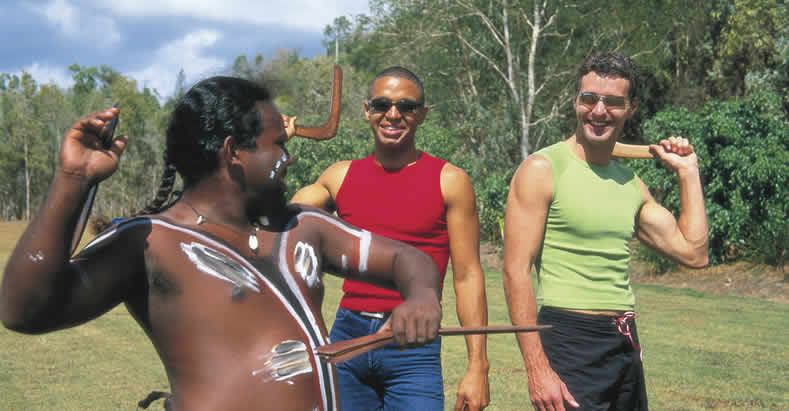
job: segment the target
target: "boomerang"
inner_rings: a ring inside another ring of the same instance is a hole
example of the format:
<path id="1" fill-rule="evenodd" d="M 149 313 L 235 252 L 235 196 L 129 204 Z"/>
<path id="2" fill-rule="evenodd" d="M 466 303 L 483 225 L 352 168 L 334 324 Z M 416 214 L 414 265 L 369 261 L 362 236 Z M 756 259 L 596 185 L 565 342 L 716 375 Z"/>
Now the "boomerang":
<path id="1" fill-rule="evenodd" d="M 359 355 L 374 349 L 382 347 L 394 341 L 394 337 L 392 331 L 383 332 L 320 346 L 315 349 L 316 354 L 328 363 L 336 364 L 345 362 Z M 553 327 L 549 325 L 539 325 L 537 326 L 494 326 L 442 328 L 438 330 L 438 334 L 442 336 L 449 336 L 475 334 L 491 334 L 521 332 L 535 332 Z"/>
<path id="2" fill-rule="evenodd" d="M 342 87 L 342 70 L 340 66 L 335 64 L 333 68 L 333 72 L 331 98 L 331 103 L 329 117 L 324 125 L 313 127 L 307 127 L 295 125 L 295 135 L 315 140 L 327 140 L 333 138 L 337 132 L 339 124 L 341 107 Z"/>
<path id="3" fill-rule="evenodd" d="M 87 224 L 98 189 L 98 182 L 90 187 L 87 197 L 84 203 L 72 238 L 71 249 L 71 255 L 73 255 L 79 244 Z M 119 113 L 110 122 L 105 133 L 100 137 L 103 148 L 106 150 L 110 148 L 114 137 L 114 131 L 117 125 L 119 118 Z M 119 107 L 119 102 L 117 102 L 112 106 L 116 108 Z"/>
<path id="4" fill-rule="evenodd" d="M 653 156 L 649 150 L 649 145 L 641 145 L 623 144 L 616 141 L 612 154 L 615 157 L 637 159 L 658 158 L 655 156 Z M 691 153 L 693 152 L 693 148 L 691 146 Z"/>

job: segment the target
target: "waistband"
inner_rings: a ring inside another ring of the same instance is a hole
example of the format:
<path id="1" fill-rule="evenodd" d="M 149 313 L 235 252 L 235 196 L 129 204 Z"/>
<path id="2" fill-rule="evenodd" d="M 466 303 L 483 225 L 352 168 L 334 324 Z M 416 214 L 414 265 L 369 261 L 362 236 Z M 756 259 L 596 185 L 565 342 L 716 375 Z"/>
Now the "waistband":
<path id="1" fill-rule="evenodd" d="M 347 310 L 359 316 L 370 318 L 373 318 L 383 320 L 388 318 L 391 314 L 391 312 L 373 312 L 367 311 L 351 310 Z"/>

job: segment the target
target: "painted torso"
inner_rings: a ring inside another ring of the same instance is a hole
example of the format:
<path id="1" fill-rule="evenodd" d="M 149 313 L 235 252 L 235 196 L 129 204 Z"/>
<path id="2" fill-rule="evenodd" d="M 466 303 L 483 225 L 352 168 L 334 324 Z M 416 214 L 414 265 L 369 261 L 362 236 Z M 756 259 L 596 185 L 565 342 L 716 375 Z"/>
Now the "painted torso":
<path id="1" fill-rule="evenodd" d="M 247 235 L 231 235 L 208 224 L 199 226 L 200 231 L 155 218 L 133 219 L 100 236 L 86 249 L 88 253 L 127 236 L 145 236 L 144 249 L 139 251 L 142 255 L 141 280 L 147 282 L 147 292 L 127 302 L 127 307 L 151 338 L 166 369 L 177 409 L 270 409 L 275 403 L 277 409 L 310 410 L 337 410 L 334 369 L 313 355 L 315 347 L 328 343 L 327 334 L 320 310 L 323 297 L 322 262 L 318 253 L 314 231 L 304 229 L 312 219 L 326 219 L 318 214 L 303 213 L 283 232 L 258 231 L 259 248 L 256 253 L 249 249 Z"/>

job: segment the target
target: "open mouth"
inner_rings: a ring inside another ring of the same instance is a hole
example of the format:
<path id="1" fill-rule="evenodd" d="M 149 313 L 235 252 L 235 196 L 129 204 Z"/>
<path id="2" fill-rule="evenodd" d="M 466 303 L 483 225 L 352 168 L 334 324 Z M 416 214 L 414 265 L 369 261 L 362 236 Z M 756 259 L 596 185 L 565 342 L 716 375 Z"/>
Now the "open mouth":
<path id="1" fill-rule="evenodd" d="M 380 133 L 383 137 L 388 138 L 394 139 L 398 138 L 402 135 L 405 130 L 403 129 L 404 128 L 387 126 L 388 127 L 380 127 Z"/>

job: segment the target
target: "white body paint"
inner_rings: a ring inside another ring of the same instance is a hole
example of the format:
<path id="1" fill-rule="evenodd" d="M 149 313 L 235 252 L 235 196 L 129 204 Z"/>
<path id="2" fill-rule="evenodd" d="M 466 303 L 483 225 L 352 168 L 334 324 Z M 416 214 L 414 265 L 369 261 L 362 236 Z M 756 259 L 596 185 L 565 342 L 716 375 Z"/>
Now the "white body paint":
<path id="1" fill-rule="evenodd" d="M 318 262 L 313 247 L 309 244 L 301 242 L 298 242 L 294 250 L 294 268 L 296 272 L 300 274 L 301 278 L 305 281 L 310 288 L 314 287 L 320 283 L 320 278 L 318 270 Z"/>
<path id="2" fill-rule="evenodd" d="M 286 340 L 276 346 L 269 352 L 259 357 L 264 363 L 264 367 L 260 369 L 252 371 L 252 376 L 264 375 L 264 382 L 277 381 L 284 381 L 296 376 L 313 372 L 312 366 L 310 360 L 310 354 L 307 350 L 307 345 L 300 341 Z"/>

